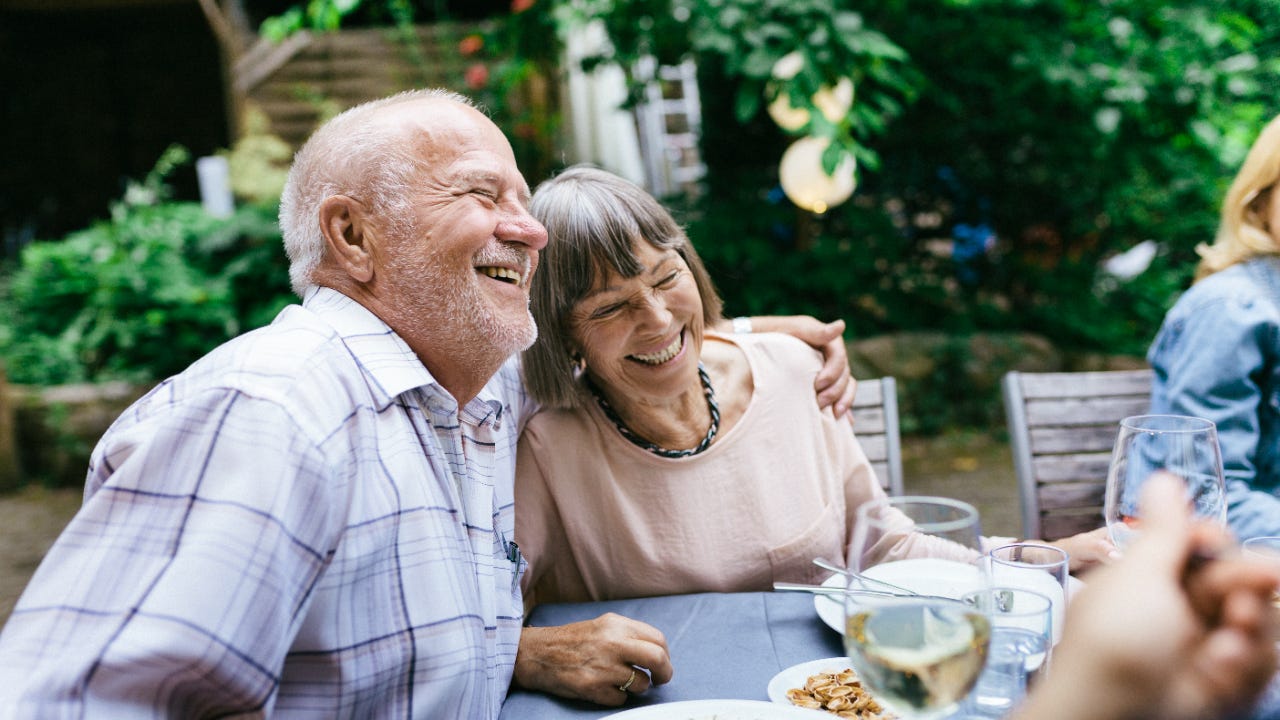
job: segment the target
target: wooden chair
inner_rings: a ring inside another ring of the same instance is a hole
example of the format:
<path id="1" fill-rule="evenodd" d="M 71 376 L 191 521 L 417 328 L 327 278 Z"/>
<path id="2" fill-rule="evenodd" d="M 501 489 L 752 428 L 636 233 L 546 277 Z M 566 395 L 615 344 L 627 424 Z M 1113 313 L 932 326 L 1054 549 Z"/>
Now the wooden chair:
<path id="1" fill-rule="evenodd" d="M 1144 369 L 1128 371 L 1041 373 L 1008 372 L 1003 378 L 1002 388 L 1012 454 L 1019 486 L 1023 537 L 1052 540 L 1101 526 L 1105 481 L 1120 419 L 1148 412 L 1152 370 Z"/>
<path id="2" fill-rule="evenodd" d="M 868 380 L 858 380 L 855 399 L 852 410 L 854 421 L 854 431 L 878 478 L 889 495 L 903 495 L 903 479 L 896 386 L 893 376 Z"/>

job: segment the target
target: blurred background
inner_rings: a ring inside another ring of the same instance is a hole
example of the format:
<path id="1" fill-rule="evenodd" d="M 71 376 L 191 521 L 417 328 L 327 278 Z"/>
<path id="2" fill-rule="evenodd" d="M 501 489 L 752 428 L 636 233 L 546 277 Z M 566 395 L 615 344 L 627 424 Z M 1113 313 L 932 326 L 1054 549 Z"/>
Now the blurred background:
<path id="1" fill-rule="evenodd" d="M 979 501 L 989 533 L 1016 534 L 1016 490 L 1003 433 L 998 379 L 1007 370 L 1075 370 L 1138 367 L 1165 311 L 1192 279 L 1196 244 L 1212 240 L 1220 198 L 1255 134 L 1280 108 L 1280 0 L 1108 0 L 632 0 L 0 0 L 0 153 L 0 363 L 0 544 L 9 560 L 0 577 L 0 620 L 77 502 L 89 450 L 113 416 L 148 387 L 230 337 L 267 322 L 291 299 L 276 220 L 277 197 L 292 153 L 319 122 L 360 101 L 413 87 L 446 86 L 475 97 L 507 133 L 531 187 L 571 162 L 594 162 L 644 185 L 673 209 L 706 261 L 732 315 L 801 313 L 843 320 L 856 377 L 897 376 L 908 487 Z"/>

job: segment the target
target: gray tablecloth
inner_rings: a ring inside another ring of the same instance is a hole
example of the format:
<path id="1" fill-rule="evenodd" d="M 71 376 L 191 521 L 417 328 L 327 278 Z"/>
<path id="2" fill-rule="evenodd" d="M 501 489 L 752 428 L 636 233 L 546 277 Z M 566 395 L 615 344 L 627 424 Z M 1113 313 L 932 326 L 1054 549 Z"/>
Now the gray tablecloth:
<path id="1" fill-rule="evenodd" d="M 533 611 L 529 625 L 546 626 L 593 618 L 610 611 L 652 624 L 666 635 L 674 668 L 673 681 L 639 696 L 633 696 L 623 708 L 609 708 L 513 689 L 503 707 L 499 720 L 570 720 L 602 717 L 623 709 L 664 702 L 722 698 L 767 700 L 767 684 L 778 671 L 802 662 L 845 654 L 839 634 L 824 624 L 815 613 L 812 597 L 804 593 L 697 594 L 591 603 L 542 605 Z M 1280 720 L 1280 679 L 1278 675 L 1249 720 Z"/>
<path id="2" fill-rule="evenodd" d="M 675 673 L 671 682 L 631 699 L 623 709 L 650 704 L 686 700 L 722 698 L 767 700 L 767 684 L 778 671 L 802 662 L 845 654 L 839 634 L 820 621 L 815 612 L 812 596 L 802 593 L 762 593 L 700 594 L 573 604 L 550 604 L 537 607 L 530 617 L 529 625 L 546 626 L 593 618 L 610 611 L 649 623 L 665 633 Z M 499 717 L 505 720 L 598 718 L 620 710 L 560 699 L 538 693 L 512 690 Z"/>

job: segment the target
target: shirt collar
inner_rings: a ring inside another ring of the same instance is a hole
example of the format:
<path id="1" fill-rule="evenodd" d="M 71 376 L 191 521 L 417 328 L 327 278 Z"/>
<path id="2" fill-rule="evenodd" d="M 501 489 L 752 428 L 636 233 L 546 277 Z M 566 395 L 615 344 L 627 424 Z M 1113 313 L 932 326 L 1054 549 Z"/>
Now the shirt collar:
<path id="1" fill-rule="evenodd" d="M 331 288 L 313 287 L 304 295 L 303 306 L 321 318 L 334 329 L 364 371 L 380 411 L 390 405 L 398 396 L 415 389 L 429 390 L 433 385 L 435 394 L 448 398 L 452 398 L 404 341 L 381 319 L 358 302 Z M 504 406 L 497 376 L 491 378 L 467 407 L 476 415 L 486 417 Z"/>
<path id="2" fill-rule="evenodd" d="M 332 327 L 347 347 L 365 374 L 380 411 L 386 408 L 400 395 L 416 388 L 424 388 L 438 383 L 414 352 L 386 323 L 358 302 L 335 290 L 323 287 L 313 287 L 304 295 L 303 306 Z"/>

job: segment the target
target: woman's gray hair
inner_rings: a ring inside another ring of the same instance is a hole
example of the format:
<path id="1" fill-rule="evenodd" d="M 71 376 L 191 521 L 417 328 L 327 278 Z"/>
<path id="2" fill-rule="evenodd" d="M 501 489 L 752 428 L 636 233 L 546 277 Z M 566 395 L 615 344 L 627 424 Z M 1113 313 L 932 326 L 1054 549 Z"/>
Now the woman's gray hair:
<path id="1" fill-rule="evenodd" d="M 320 230 L 319 209 L 325 199 L 335 195 L 348 195 L 366 204 L 386 225 L 389 232 L 401 234 L 411 231 L 411 189 L 417 184 L 413 181 L 423 169 L 421 158 L 414 155 L 414 143 L 406 142 L 400 127 L 375 122 L 375 114 L 389 106 L 421 100 L 450 101 L 475 108 L 473 101 L 462 95 L 445 89 L 421 89 L 408 91 L 355 106 L 334 117 L 316 130 L 296 154 L 281 196 L 279 218 L 286 253 L 290 261 L 289 271 L 292 288 L 301 298 L 314 283 L 313 274 L 325 255 L 325 241 Z"/>
<path id="2" fill-rule="evenodd" d="M 635 184 L 597 167 L 581 165 L 569 168 L 536 188 L 529 211 L 547 228 L 548 244 L 540 253 L 540 263 L 531 285 L 531 309 L 539 330 L 537 341 L 522 355 L 526 389 L 535 400 L 550 408 L 580 408 L 589 396 L 577 381 L 570 318 L 573 308 L 588 294 L 597 278 L 611 271 L 629 279 L 645 269 L 635 254 L 636 243 L 643 241 L 656 248 L 675 250 L 690 269 L 703 304 L 703 319 L 709 327 L 721 320 L 722 303 L 705 268 L 682 228 L 659 202 Z"/>

